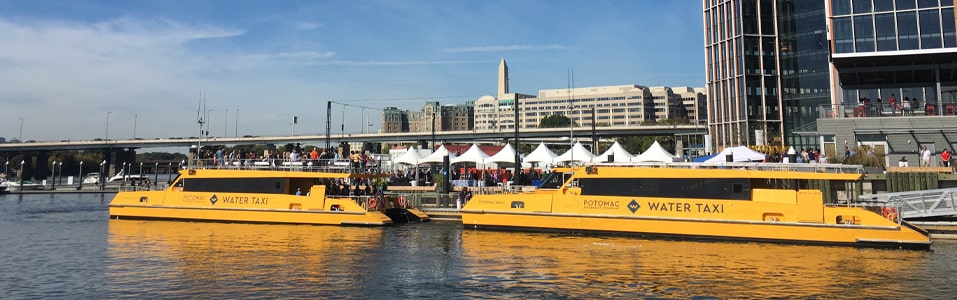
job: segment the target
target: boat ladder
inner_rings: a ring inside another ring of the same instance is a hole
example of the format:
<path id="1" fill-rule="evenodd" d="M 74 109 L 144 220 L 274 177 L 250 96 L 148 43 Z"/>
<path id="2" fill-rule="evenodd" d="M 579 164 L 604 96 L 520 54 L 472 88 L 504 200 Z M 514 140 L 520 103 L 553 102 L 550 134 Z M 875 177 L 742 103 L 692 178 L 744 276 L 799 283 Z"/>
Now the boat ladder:
<path id="1" fill-rule="evenodd" d="M 882 205 L 896 209 L 901 218 L 907 219 L 948 216 L 957 215 L 957 188 L 949 188 L 947 189 L 939 189 L 903 192 L 863 195 L 858 198 L 858 202 L 869 203 L 881 203 Z"/>

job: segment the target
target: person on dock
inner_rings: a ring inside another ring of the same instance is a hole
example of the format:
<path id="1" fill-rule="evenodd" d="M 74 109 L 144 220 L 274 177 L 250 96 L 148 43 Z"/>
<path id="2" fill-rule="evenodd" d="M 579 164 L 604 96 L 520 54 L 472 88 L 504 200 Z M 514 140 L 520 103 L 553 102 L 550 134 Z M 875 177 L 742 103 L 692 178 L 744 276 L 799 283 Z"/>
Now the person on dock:
<path id="1" fill-rule="evenodd" d="M 921 151 L 920 149 L 921 163 L 921 167 L 930 167 L 931 152 L 927 149 L 927 146 L 922 146 Z"/>
<path id="2" fill-rule="evenodd" d="M 951 166 L 950 162 L 951 158 L 951 153 L 948 149 L 944 149 L 941 154 L 942 164 L 945 167 L 949 167 Z"/>

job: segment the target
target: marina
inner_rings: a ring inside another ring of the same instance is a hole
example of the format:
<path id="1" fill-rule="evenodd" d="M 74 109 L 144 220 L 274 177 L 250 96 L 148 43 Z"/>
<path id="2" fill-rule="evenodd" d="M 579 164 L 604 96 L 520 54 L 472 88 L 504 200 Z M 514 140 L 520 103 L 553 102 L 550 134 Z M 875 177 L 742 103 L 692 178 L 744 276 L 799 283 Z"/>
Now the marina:
<path id="1" fill-rule="evenodd" d="M 957 241 L 937 240 L 928 252 L 861 248 L 647 239 L 630 237 L 490 231 L 465 229 L 455 221 L 382 227 L 355 227 L 108 219 L 110 194 L 8 194 L 0 196 L 0 238 L 5 263 L 0 265 L 0 287 L 8 299 L 67 298 L 184 298 L 205 297 L 228 298 L 376 298 L 386 296 L 396 298 L 822 298 L 852 294 L 856 298 L 886 298 L 893 295 L 917 299 L 947 299 L 955 290 L 947 278 L 957 270 Z"/>

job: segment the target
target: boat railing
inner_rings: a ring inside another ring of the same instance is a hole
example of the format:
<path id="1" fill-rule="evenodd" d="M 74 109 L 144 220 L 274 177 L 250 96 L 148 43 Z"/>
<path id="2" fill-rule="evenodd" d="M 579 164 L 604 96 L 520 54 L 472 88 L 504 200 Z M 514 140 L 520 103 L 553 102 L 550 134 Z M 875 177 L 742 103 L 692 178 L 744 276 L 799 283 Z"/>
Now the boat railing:
<path id="1" fill-rule="evenodd" d="M 863 167 L 859 165 L 831 164 L 817 163 L 775 163 L 753 162 L 737 162 L 703 163 L 681 162 L 668 163 L 649 162 L 635 162 L 631 163 L 593 163 L 585 166 L 609 166 L 630 167 L 653 168 L 679 168 L 702 169 L 725 169 L 729 168 L 765 171 L 784 171 L 826 173 L 855 174 L 863 174 Z"/>

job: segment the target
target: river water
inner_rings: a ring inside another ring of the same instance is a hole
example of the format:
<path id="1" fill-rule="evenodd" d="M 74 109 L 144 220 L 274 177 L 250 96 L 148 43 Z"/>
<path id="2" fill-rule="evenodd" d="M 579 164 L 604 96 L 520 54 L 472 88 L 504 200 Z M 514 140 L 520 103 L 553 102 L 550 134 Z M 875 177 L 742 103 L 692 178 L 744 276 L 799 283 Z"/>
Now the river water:
<path id="1" fill-rule="evenodd" d="M 294 298 L 301 299 L 334 298 L 454 299 L 459 298 L 824 298 L 877 298 L 950 299 L 957 290 L 957 241 L 936 240 L 931 251 L 891 250 L 768 244 L 650 240 L 636 238 L 464 230 L 457 222 L 436 222 L 380 228 L 118 220 L 109 220 L 107 206 L 113 194 L 0 195 L 0 290 L 4 299 L 201 298 Z"/>

